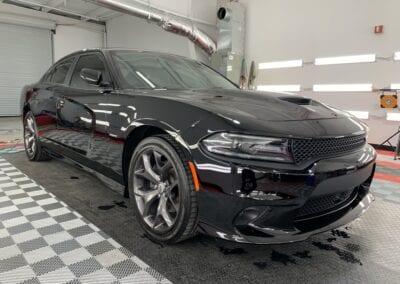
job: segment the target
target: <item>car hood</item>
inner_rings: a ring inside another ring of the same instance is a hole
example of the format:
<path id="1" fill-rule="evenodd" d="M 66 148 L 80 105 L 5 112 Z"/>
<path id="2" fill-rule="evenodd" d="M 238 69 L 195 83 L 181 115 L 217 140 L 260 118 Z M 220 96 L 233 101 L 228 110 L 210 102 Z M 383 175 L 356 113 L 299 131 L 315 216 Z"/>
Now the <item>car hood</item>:
<path id="1" fill-rule="evenodd" d="M 237 90 L 221 90 L 187 90 L 183 91 L 169 90 L 127 91 L 127 95 L 139 96 L 146 98 L 146 112 L 149 104 L 155 106 L 150 109 L 156 113 L 144 115 L 152 117 L 156 116 L 158 120 L 165 122 L 182 131 L 189 129 L 193 131 L 199 130 L 195 140 L 189 143 L 194 143 L 205 134 L 220 131 L 233 131 L 251 134 L 285 137 L 327 137 L 349 135 L 353 135 L 366 132 L 366 126 L 361 122 L 347 113 L 325 105 L 311 99 L 286 93 L 267 93 Z M 174 101 L 177 105 L 168 103 Z"/>
<path id="2" fill-rule="evenodd" d="M 148 92 L 161 98 L 178 101 L 195 106 L 230 120 L 242 120 L 273 121 L 294 121 L 324 119 L 332 119 L 346 116 L 343 112 L 307 98 L 286 93 L 272 93 L 236 90 L 196 90 L 178 91 L 174 90 L 154 91 Z"/>

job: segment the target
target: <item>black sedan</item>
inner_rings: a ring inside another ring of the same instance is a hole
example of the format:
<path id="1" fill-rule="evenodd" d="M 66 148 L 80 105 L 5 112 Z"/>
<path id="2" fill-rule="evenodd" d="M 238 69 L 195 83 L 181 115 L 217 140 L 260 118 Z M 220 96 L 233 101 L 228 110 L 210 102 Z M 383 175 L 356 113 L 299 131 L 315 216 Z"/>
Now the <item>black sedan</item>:
<path id="1" fill-rule="evenodd" d="M 366 143 L 367 128 L 363 123 L 346 113 L 308 98 L 282 93 L 261 93 L 239 90 L 237 86 L 204 64 L 181 57 L 151 52 L 107 49 L 103 50 L 85 50 L 66 56 L 49 69 L 39 82 L 24 88 L 22 95 L 22 107 L 26 153 L 31 162 L 52 158 L 67 158 L 82 166 L 93 170 L 124 185 L 126 196 L 130 198 L 137 219 L 148 236 L 159 242 L 176 243 L 188 238 L 199 232 L 238 242 L 265 243 L 278 243 L 304 240 L 313 234 L 329 230 L 348 223 L 362 214 L 372 201 L 369 189 L 374 173 L 376 154 L 373 148 Z"/>

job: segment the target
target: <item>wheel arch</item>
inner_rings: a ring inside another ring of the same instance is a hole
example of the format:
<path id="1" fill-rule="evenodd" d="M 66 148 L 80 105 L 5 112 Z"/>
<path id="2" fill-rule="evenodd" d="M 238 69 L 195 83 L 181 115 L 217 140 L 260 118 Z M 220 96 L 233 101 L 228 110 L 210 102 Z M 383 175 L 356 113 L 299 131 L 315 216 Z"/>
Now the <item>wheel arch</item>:
<path id="1" fill-rule="evenodd" d="M 179 134 L 179 133 L 168 128 L 163 127 L 159 125 L 149 124 L 145 124 L 147 125 L 142 125 L 131 130 L 126 138 L 124 145 L 122 156 L 122 161 L 123 179 L 126 186 L 127 184 L 127 179 L 130 161 L 135 150 L 139 143 L 144 139 L 148 137 L 159 135 L 168 135 L 175 140 L 181 145 L 184 150 L 185 154 L 190 157 L 189 148 L 186 143 Z"/>
<path id="2" fill-rule="evenodd" d="M 20 106 L 21 116 L 22 120 L 28 112 L 31 111 L 30 104 L 30 100 L 35 91 L 37 91 L 37 88 L 32 84 L 30 85 L 25 85 L 22 89 L 20 95 L 19 104 Z"/>
<path id="3" fill-rule="evenodd" d="M 27 102 L 23 107 L 21 113 L 21 118 L 24 119 L 26 115 L 30 110 L 31 112 L 30 106 Z"/>

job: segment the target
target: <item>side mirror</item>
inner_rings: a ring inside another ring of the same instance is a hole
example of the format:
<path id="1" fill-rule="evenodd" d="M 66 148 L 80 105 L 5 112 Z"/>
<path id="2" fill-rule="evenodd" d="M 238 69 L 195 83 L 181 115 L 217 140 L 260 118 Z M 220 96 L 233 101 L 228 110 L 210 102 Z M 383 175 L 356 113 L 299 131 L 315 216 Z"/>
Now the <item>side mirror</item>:
<path id="1" fill-rule="evenodd" d="M 82 70 L 81 68 L 80 75 L 81 79 L 91 85 L 96 85 L 97 87 L 100 83 L 102 74 L 101 71 L 94 69 L 87 68 L 83 68 Z"/>

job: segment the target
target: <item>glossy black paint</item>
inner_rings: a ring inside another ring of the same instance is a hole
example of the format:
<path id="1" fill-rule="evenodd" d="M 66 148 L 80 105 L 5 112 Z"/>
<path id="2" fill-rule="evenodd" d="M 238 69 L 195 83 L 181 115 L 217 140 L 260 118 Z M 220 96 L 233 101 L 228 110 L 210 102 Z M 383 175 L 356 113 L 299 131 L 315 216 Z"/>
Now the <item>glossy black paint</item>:
<path id="1" fill-rule="evenodd" d="M 215 236 L 240 242 L 275 243 L 303 240 L 312 234 L 345 224 L 364 212 L 371 200 L 368 190 L 374 171 L 375 151 L 368 145 L 345 155 L 296 164 L 284 164 L 260 161 L 245 161 L 237 159 L 222 159 L 205 152 L 198 142 L 210 134 L 221 131 L 276 137 L 321 138 L 354 135 L 366 132 L 366 127 L 356 119 L 343 112 L 313 101 L 304 104 L 304 98 L 280 94 L 233 90 L 129 90 L 120 88 L 119 75 L 115 69 L 109 50 L 91 50 L 74 53 L 57 62 L 38 83 L 25 87 L 23 93 L 23 113 L 33 111 L 39 131 L 40 140 L 44 148 L 51 153 L 67 157 L 126 186 L 126 169 L 135 146 L 142 139 L 153 134 L 167 133 L 176 139 L 196 166 L 202 187 L 198 194 L 200 225 L 202 231 Z M 322 216 L 308 221 L 317 225 L 308 230 L 296 220 L 296 213 L 311 197 L 349 190 L 357 188 L 357 195 L 351 204 L 332 213 L 329 220 Z M 111 82 L 106 87 L 85 89 L 70 86 L 71 75 L 79 57 L 89 54 L 97 54 L 104 63 Z M 53 69 L 71 59 L 73 63 L 64 82 L 60 84 L 46 83 L 46 77 Z M 258 199 L 245 195 L 246 191 L 259 192 L 265 199 Z M 240 230 L 249 225 L 258 227 L 254 235 L 250 229 Z M 272 192 L 279 197 L 268 195 Z"/>

